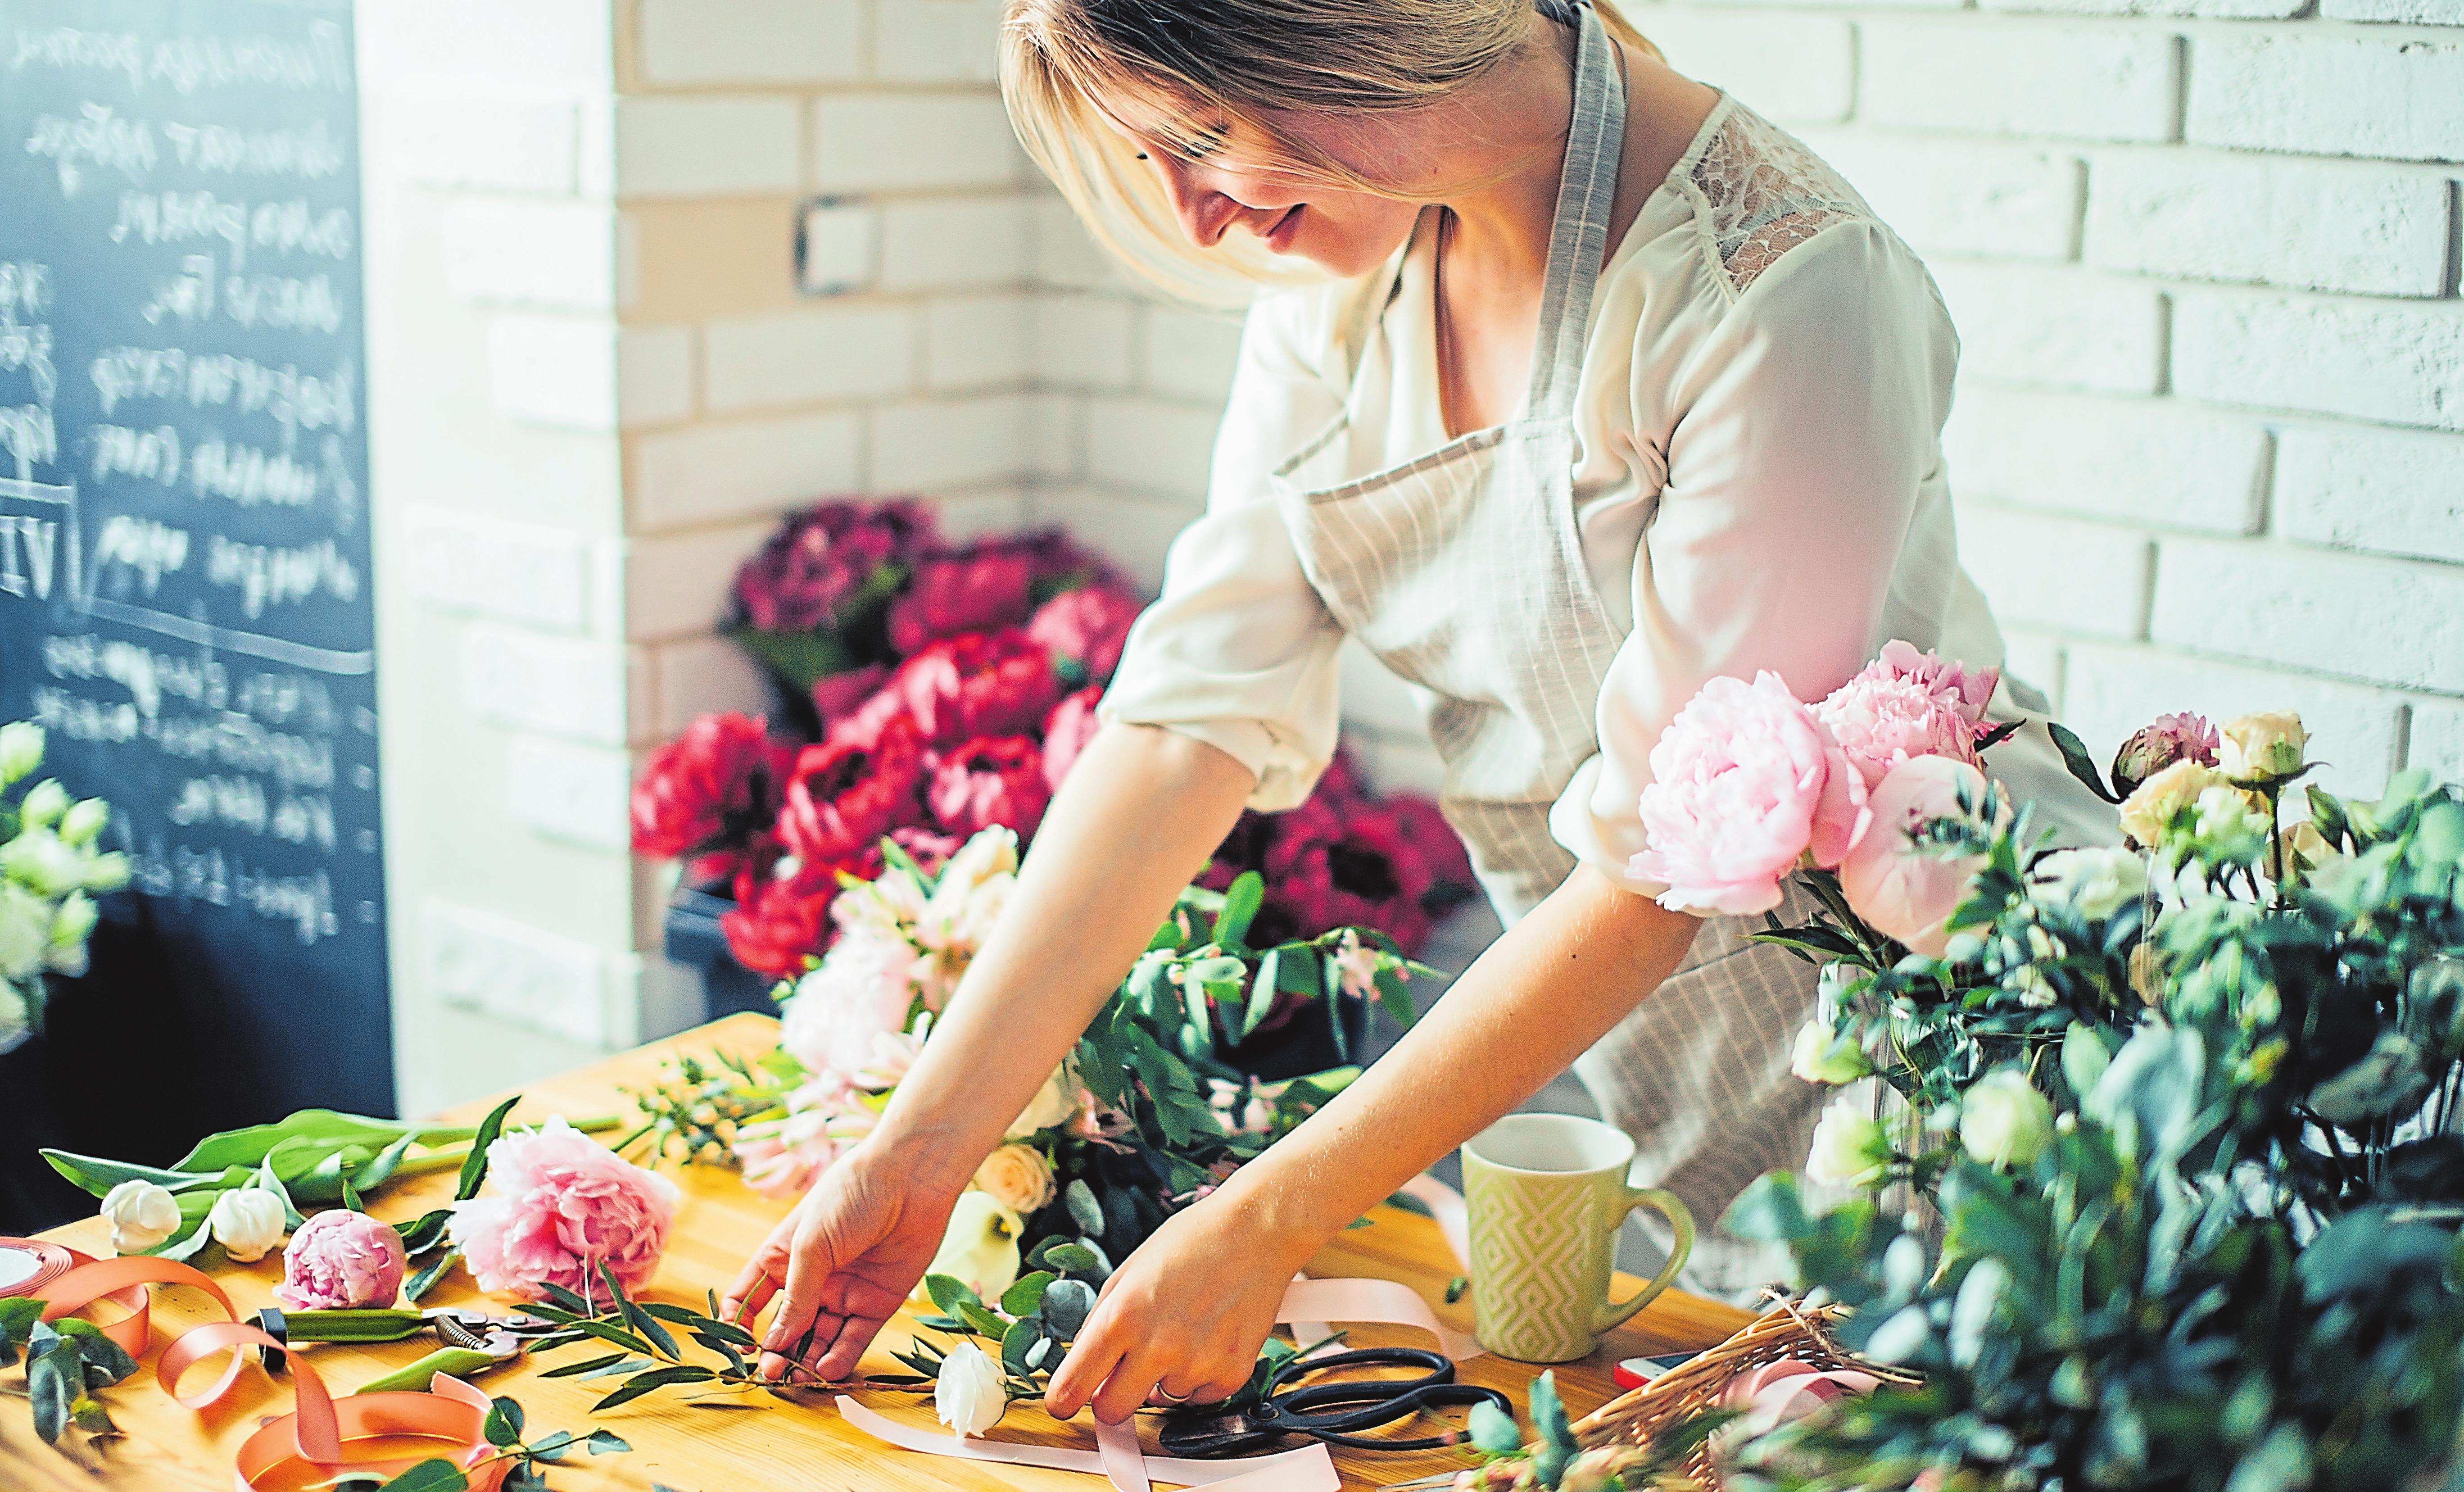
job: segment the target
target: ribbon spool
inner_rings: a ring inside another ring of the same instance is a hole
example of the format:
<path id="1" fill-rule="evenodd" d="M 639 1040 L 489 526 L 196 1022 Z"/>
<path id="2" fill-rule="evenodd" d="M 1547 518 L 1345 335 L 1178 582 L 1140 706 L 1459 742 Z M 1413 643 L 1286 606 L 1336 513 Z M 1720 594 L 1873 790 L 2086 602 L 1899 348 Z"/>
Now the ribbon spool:
<path id="1" fill-rule="evenodd" d="M 293 1350 L 288 1360 L 297 1390 L 294 1413 L 269 1420 L 239 1448 L 234 1476 L 235 1492 L 278 1492 L 330 1480 L 343 1471 L 364 1471 L 390 1478 L 421 1460 L 443 1458 L 467 1472 L 473 1492 L 496 1492 L 512 1463 L 495 1458 L 484 1425 L 493 1405 L 488 1395 L 461 1381 L 439 1373 L 427 1393 L 376 1393 L 335 1400 L 303 1355 Z M 190 1328 L 165 1348 L 154 1372 L 160 1386 L 185 1408 L 201 1411 L 226 1393 L 239 1376 L 248 1346 L 284 1349 L 284 1344 L 259 1328 L 240 1322 L 229 1297 L 213 1280 L 186 1263 L 144 1256 L 126 1256 L 99 1262 L 63 1249 L 77 1263 L 48 1283 L 44 1320 L 55 1321 L 105 1299 L 130 1307 L 129 1317 L 102 1327 L 104 1333 L 136 1357 L 150 1346 L 149 1284 L 179 1284 L 203 1290 L 223 1309 L 226 1320 Z M 227 1349 L 231 1358 L 210 1389 L 183 1395 L 178 1385 L 199 1362 Z"/>
<path id="2" fill-rule="evenodd" d="M 18 1298 L 41 1295 L 47 1284 L 73 1269 L 83 1257 L 58 1244 L 39 1240 L 0 1236 L 0 1298 Z"/>

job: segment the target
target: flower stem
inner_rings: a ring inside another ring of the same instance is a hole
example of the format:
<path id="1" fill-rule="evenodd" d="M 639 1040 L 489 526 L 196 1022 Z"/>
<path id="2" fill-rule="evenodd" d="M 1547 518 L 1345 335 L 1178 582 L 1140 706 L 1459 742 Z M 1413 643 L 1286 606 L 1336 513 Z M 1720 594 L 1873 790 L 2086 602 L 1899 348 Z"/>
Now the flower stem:
<path id="1" fill-rule="evenodd" d="M 458 1168 L 468 1156 L 472 1148 L 469 1140 L 475 1137 L 475 1130 L 464 1130 L 464 1143 L 431 1151 L 420 1155 L 407 1156 L 397 1165 L 392 1174 L 396 1178 Z M 611 1115 L 572 1122 L 572 1128 L 586 1132 L 601 1132 L 618 1128 L 623 1120 Z"/>

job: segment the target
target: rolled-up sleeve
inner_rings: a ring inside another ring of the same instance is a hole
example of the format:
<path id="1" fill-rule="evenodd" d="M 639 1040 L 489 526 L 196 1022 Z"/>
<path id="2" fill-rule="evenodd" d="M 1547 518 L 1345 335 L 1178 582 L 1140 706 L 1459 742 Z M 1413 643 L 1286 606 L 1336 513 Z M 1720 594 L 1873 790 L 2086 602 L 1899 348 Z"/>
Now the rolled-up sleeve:
<path id="1" fill-rule="evenodd" d="M 1207 512 L 1177 536 L 1168 554 L 1162 596 L 1138 619 L 1098 714 L 1103 720 L 1165 727 L 1216 746 L 1247 766 L 1259 779 L 1249 804 L 1264 811 L 1289 807 L 1305 800 L 1332 757 L 1340 722 L 1336 650 L 1343 635 L 1305 575 L 1271 492 L 1270 472 L 1340 412 L 1342 393 L 1323 369 L 1322 339 L 1311 333 L 1323 296 L 1304 292 L 1261 300 L 1244 324 L 1235 380 L 1211 463 Z"/>
<path id="2" fill-rule="evenodd" d="M 1680 414 L 1667 437 L 1668 480 L 1636 556 L 1633 630 L 1612 662 L 1597 706 L 1598 751 L 1555 803 L 1551 827 L 1563 845 L 1629 889 L 1653 895 L 1665 889 L 1629 873 L 1631 858 L 1645 846 L 1639 799 L 1650 777 L 1649 754 L 1673 717 L 1709 678 L 1775 670 L 1800 699 L 1821 699 L 1873 657 L 1921 487 L 1935 471 L 1957 342 L 1921 264 L 1881 227 L 1854 220 L 1831 228 L 1789 252 L 1755 280 L 1677 368 Z M 1668 373 L 1637 356 L 1637 380 Z"/>

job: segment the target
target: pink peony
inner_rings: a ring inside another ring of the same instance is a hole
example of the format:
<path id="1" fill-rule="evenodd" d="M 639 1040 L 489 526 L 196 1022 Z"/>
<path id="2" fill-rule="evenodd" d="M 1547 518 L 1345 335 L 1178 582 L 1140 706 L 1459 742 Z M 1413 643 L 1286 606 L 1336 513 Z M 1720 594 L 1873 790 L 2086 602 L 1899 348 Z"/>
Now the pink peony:
<path id="1" fill-rule="evenodd" d="M 1973 765 L 1945 757 L 1918 757 L 1895 766 L 1875 788 L 1870 802 L 1873 823 L 1837 868 L 1841 889 L 1853 910 L 1872 927 L 1919 954 L 1939 957 L 1947 943 L 1947 920 L 1965 899 L 1975 875 L 1988 857 L 1926 845 L 1914 836 L 1928 822 L 1945 818 L 1976 822 L 1987 796 L 1988 780 Z"/>
<path id="2" fill-rule="evenodd" d="M 1671 722 L 1649 756 L 1653 779 L 1639 797 L 1648 847 L 1632 858 L 1630 873 L 1667 885 L 1658 900 L 1667 908 L 1703 913 L 1746 913 L 1771 910 L 1781 901 L 1780 883 L 1810 851 L 1816 866 L 1835 867 L 1864 832 L 1868 819 L 1864 781 L 1811 709 L 1793 696 L 1778 674 L 1764 669 L 1751 684 L 1727 676 L 1711 679 Z"/>
<path id="3" fill-rule="evenodd" d="M 888 664 L 875 664 L 846 671 L 825 675 L 814 682 L 810 694 L 824 735 L 829 735 L 837 723 L 877 696 L 892 671 Z"/>
<path id="4" fill-rule="evenodd" d="M 1025 627 L 1029 637 L 1045 647 L 1055 659 L 1076 667 L 1089 683 L 1107 683 L 1117 668 L 1132 625 L 1144 606 L 1139 599 L 1125 588 L 1098 583 L 1063 592 L 1037 609 Z"/>
<path id="5" fill-rule="evenodd" d="M 390 1308 L 396 1302 L 407 1268 L 406 1249 L 396 1229 L 358 1212 L 337 1209 L 311 1218 L 293 1236 L 284 1255 L 284 1280 L 273 1292 L 279 1305 L 290 1310 Z"/>
<path id="6" fill-rule="evenodd" d="M 2116 790 L 2127 798 L 2140 784 L 2175 762 L 2185 760 L 2211 767 L 2217 766 L 2221 741 L 2216 728 L 2199 714 L 2186 713 L 2162 715 L 2130 736 L 2119 750 L 2110 769 Z"/>
<path id="7" fill-rule="evenodd" d="M 1097 708 L 1104 691 L 1100 686 L 1089 686 L 1066 696 L 1048 713 L 1044 723 L 1043 770 L 1046 783 L 1056 794 L 1076 760 L 1100 729 Z"/>
<path id="8" fill-rule="evenodd" d="M 508 1132 L 488 1150 L 488 1178 L 496 1194 L 454 1204 L 448 1234 L 483 1291 L 538 1299 L 551 1283 L 592 1300 L 605 1295 L 597 1270 L 607 1267 L 629 1294 L 644 1287 L 658 1269 L 679 1195 L 675 1184 L 613 1153 L 555 1117 L 540 1130 Z"/>
<path id="9" fill-rule="evenodd" d="M 923 790 L 925 801 L 938 825 L 956 835 L 969 835 L 999 823 L 1013 828 L 1023 837 L 1031 836 L 1039 826 L 1052 793 L 1042 764 L 1042 751 L 1032 738 L 1023 735 L 979 737 L 954 751 L 930 755 Z"/>
<path id="10" fill-rule="evenodd" d="M 1887 642 L 1862 676 L 1882 672 L 1914 682 L 1931 695 L 1947 696 L 1971 725 L 1981 725 L 2002 672 L 1998 668 L 1970 669 L 1954 661 L 1944 660 L 1929 651 L 1922 651 L 1903 640 Z"/>
<path id="11" fill-rule="evenodd" d="M 916 956 L 911 948 L 877 937 L 849 935 L 840 937 L 817 969 L 802 978 L 781 1012 L 781 1045 L 809 1071 L 852 1076 L 874 1058 L 876 1037 L 904 1030 L 914 993 L 909 971 Z"/>
<path id="12" fill-rule="evenodd" d="M 1879 659 L 1828 696 L 1817 709 L 1817 715 L 1871 789 L 1895 763 L 1922 756 L 1940 756 L 1975 764 L 1980 760 L 1975 744 L 1999 670 L 1969 670 L 1897 640 L 1885 646 Z"/>

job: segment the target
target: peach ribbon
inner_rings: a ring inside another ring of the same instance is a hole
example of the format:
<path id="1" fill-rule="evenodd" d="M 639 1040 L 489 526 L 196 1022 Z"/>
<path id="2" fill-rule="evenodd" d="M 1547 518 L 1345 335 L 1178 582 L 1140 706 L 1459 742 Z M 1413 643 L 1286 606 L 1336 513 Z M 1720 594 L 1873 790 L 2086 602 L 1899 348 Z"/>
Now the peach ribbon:
<path id="1" fill-rule="evenodd" d="M 328 1477 L 341 1470 L 368 1471 L 390 1478 L 427 1457 L 374 1453 L 353 1443 L 394 1437 L 422 1437 L 441 1442 L 437 1455 L 472 1474 L 473 1492 L 496 1492 L 511 1464 L 495 1457 L 483 1430 L 493 1403 L 487 1394 L 461 1381 L 439 1373 L 428 1393 L 392 1393 L 354 1395 L 337 1402 L 303 1355 L 292 1350 L 288 1359 L 297 1387 L 294 1414 L 271 1419 L 240 1445 L 234 1475 L 235 1492 L 255 1492 L 279 1466 L 303 1460 Z M 230 1319 L 238 1315 L 228 1296 L 212 1279 L 187 1263 L 145 1256 L 127 1256 L 80 1263 L 46 1288 L 45 1321 L 55 1321 L 105 1299 L 129 1310 L 127 1317 L 101 1327 L 105 1335 L 135 1357 L 148 1349 L 151 1340 L 149 1285 L 184 1285 L 207 1292 Z M 253 1326 L 231 1319 L 190 1328 L 165 1346 L 154 1371 L 159 1385 L 184 1407 L 200 1412 L 222 1396 L 237 1380 L 248 1346 L 284 1349 L 284 1344 Z M 205 1391 L 183 1395 L 178 1387 L 197 1364 L 222 1350 L 231 1354 L 220 1376 Z"/>

